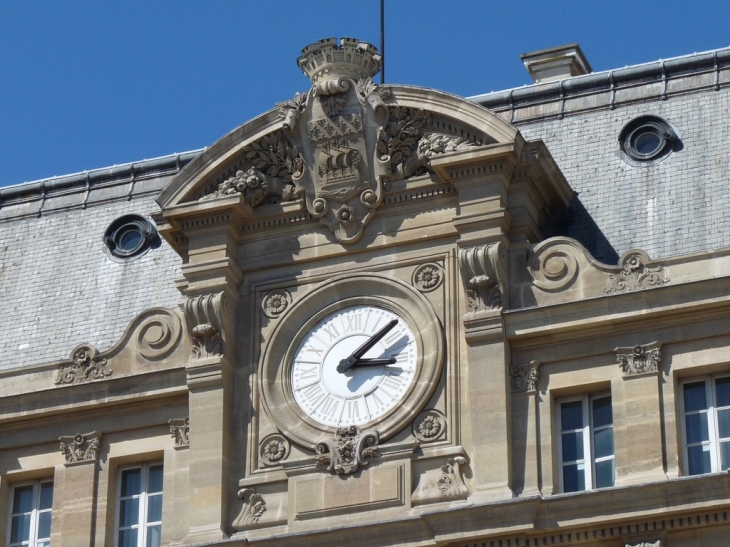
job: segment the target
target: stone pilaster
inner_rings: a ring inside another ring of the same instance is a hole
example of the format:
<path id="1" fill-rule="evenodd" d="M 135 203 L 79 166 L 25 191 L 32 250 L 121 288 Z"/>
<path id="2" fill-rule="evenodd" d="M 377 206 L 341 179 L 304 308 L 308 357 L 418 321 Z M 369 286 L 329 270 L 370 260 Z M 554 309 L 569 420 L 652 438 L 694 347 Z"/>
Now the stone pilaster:
<path id="1" fill-rule="evenodd" d="M 169 240 L 185 240 L 183 263 L 181 270 L 183 277 L 177 285 L 187 298 L 182 305 L 191 344 L 191 353 L 186 367 L 189 396 L 189 447 L 184 455 L 189 464 L 189 493 L 190 497 L 189 530 L 184 543 L 199 543 L 227 538 L 230 531 L 229 512 L 231 439 L 231 424 L 233 379 L 232 366 L 235 353 L 235 310 L 242 274 L 237 264 L 237 241 L 240 236 L 241 222 L 250 217 L 251 208 L 242 194 L 186 204 L 168 209 L 163 213 L 168 224 L 162 234 Z"/>
<path id="2" fill-rule="evenodd" d="M 513 363 L 510 367 L 512 426 L 513 490 L 520 496 L 536 495 L 540 493 L 539 467 L 538 403 L 539 361 L 531 361 L 530 363 L 519 365 Z"/>
<path id="3" fill-rule="evenodd" d="M 623 379 L 612 382 L 612 390 L 614 402 L 614 439 L 616 462 L 616 485 L 634 484 L 666 478 L 664 467 L 664 450 L 662 434 L 662 406 L 660 384 L 661 343 L 656 343 L 616 349 L 617 361 L 623 372 Z"/>
<path id="4" fill-rule="evenodd" d="M 93 518 L 95 514 L 98 473 L 97 456 L 101 435 L 95 431 L 91 433 L 60 437 L 61 449 L 65 459 L 65 464 L 56 467 L 54 475 L 54 491 L 52 533 L 51 542 L 54 546 L 69 547 L 92 544 Z"/>

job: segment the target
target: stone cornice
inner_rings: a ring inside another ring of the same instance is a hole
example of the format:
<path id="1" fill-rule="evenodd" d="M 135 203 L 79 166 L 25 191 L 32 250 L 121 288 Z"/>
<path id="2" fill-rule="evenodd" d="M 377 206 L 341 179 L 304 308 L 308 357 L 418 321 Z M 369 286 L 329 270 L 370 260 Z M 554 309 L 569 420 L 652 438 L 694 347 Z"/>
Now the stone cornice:
<path id="1" fill-rule="evenodd" d="M 407 517 L 386 515 L 360 520 L 350 520 L 347 527 L 315 529 L 309 524 L 305 530 L 292 527 L 263 528 L 232 537 L 227 544 L 233 547 L 248 545 L 287 547 L 301 544 L 303 532 L 311 544 L 328 545 L 356 537 L 360 546 L 382 545 L 382 537 L 404 537 L 419 545 L 472 545 L 478 540 L 479 544 L 490 547 L 509 545 L 535 546 L 540 545 L 573 545 L 577 542 L 612 539 L 619 540 L 649 530 L 660 536 L 665 530 L 692 529 L 722 524 L 727 521 L 730 506 L 725 497 L 730 484 L 730 474 L 719 473 L 698 477 L 690 477 L 634 486 L 551 496 L 519 498 L 498 503 L 482 503 L 473 496 L 469 499 L 411 512 Z M 647 510 L 646 499 L 660 499 L 665 501 L 657 511 Z"/>

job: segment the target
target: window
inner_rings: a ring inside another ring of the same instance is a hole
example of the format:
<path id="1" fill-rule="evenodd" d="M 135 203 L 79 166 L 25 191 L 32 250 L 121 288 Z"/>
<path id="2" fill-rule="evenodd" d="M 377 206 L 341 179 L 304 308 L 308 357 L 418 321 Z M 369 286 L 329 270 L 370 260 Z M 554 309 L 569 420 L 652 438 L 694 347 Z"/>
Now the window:
<path id="1" fill-rule="evenodd" d="M 684 450 L 686 474 L 691 475 L 722 471 L 730 468 L 730 376 L 688 380 L 681 384 L 684 421 Z"/>
<path id="2" fill-rule="evenodd" d="M 53 491 L 53 483 L 51 479 L 47 481 L 36 481 L 32 483 L 15 486 L 12 492 L 12 504 L 10 516 L 10 526 L 7 546 L 12 547 L 20 546 L 39 547 L 50 547 L 51 518 Z"/>
<path id="3" fill-rule="evenodd" d="M 639 164 L 662 158 L 671 152 L 675 147 L 678 137 L 672 126 L 660 117 L 651 115 L 644 115 L 631 120 L 622 130 L 619 136 L 619 144 L 625 158 L 633 160 Z"/>
<path id="4" fill-rule="evenodd" d="M 582 491 L 588 489 L 610 487 L 614 485 L 614 446 L 611 398 L 609 394 L 603 394 L 585 397 L 568 399 L 559 402 L 558 423 L 560 434 L 559 452 L 560 470 L 560 484 L 562 492 Z"/>
<path id="5" fill-rule="evenodd" d="M 163 464 L 157 463 L 120 469 L 118 489 L 117 534 L 117 547 L 159 547 L 161 542 L 162 495 L 163 479 Z"/>
<path id="6" fill-rule="evenodd" d="M 126 259 L 142 255 L 150 248 L 159 244 L 159 238 L 154 224 L 148 219 L 136 214 L 129 214 L 118 218 L 110 224 L 105 233 L 103 238 L 110 254 L 115 258 Z"/>

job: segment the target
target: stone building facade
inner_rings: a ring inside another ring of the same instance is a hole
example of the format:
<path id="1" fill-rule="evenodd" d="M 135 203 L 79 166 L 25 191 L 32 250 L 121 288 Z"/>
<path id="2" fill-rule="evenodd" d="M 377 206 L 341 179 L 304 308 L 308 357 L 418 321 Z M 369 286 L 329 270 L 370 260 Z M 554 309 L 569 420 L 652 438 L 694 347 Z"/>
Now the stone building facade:
<path id="1" fill-rule="evenodd" d="M 381 59 L 374 47 L 346 38 L 305 47 L 297 64 L 311 79 L 310 89 L 236 129 L 204 150 L 0 189 L 0 295 L 3 305 L 0 371 L 0 530 L 9 545 L 109 545 L 434 545 L 495 547 L 569 545 L 598 547 L 726 545 L 730 530 L 730 275 L 727 174 L 730 49 L 593 74 L 577 45 L 523 56 L 536 85 L 465 99 L 427 88 L 373 84 Z"/>

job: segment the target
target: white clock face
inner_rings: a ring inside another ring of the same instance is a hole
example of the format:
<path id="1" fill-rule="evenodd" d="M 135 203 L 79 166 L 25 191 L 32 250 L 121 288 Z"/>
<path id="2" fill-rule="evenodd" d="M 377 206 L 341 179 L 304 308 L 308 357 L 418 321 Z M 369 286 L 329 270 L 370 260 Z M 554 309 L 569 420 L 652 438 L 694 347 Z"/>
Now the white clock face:
<path id="1" fill-rule="evenodd" d="M 308 417 L 322 425 L 336 427 L 348 425 L 361 425 L 375 420 L 390 411 L 405 397 L 414 380 L 418 360 L 416 339 L 407 323 L 393 312 L 372 305 L 361 305 L 346 308 L 329 315 L 308 332 L 294 355 L 291 371 L 291 384 L 295 400 Z M 393 320 L 397 320 L 394 326 L 382 336 L 344 372 L 337 372 L 338 365 L 350 357 L 369 340 L 375 339 L 380 331 Z"/>

